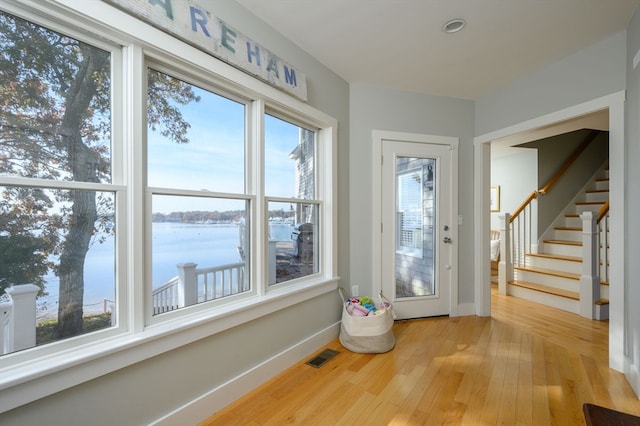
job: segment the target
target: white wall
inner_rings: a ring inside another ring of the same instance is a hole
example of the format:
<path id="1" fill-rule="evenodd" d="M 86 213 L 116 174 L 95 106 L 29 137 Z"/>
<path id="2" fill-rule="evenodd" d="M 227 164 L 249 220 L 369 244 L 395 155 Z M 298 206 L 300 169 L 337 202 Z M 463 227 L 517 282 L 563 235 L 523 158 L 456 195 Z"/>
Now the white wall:
<path id="1" fill-rule="evenodd" d="M 637 395 L 640 395 L 640 311 L 637 306 L 640 299 L 640 246 L 640 221 L 637 213 L 640 209 L 640 192 L 637 187 L 640 177 L 640 169 L 637 165 L 640 155 L 640 67 L 633 68 L 633 63 L 640 50 L 640 10 L 636 12 L 628 28 L 627 45 L 627 75 L 626 148 L 627 174 L 625 178 L 627 183 L 625 197 L 627 201 L 627 225 L 626 252 L 627 256 L 625 260 L 627 281 L 626 286 L 627 297 L 625 298 L 627 305 L 625 310 L 628 314 L 627 320 L 628 330 L 626 334 L 627 342 L 626 346 L 628 363 L 626 372 Z"/>
<path id="2" fill-rule="evenodd" d="M 473 101 L 423 95 L 357 84 L 350 87 L 350 115 L 351 121 L 350 152 L 351 158 L 350 179 L 350 205 L 351 269 L 350 284 L 360 285 L 360 294 L 370 294 L 372 278 L 372 235 L 371 210 L 377 207 L 371 204 L 372 182 L 372 130 L 378 130 L 458 137 L 460 141 L 459 150 L 459 212 L 462 216 L 462 223 L 459 227 L 459 283 L 458 304 L 473 303 L 473 278 L 472 274 L 473 256 L 473 148 L 472 144 L 473 128 Z"/>
<path id="3" fill-rule="evenodd" d="M 524 148 L 504 148 L 508 153 L 495 158 L 491 162 L 491 185 L 500 185 L 500 212 L 491 212 L 491 229 L 495 229 L 499 230 L 501 225 L 499 219 L 505 212 L 513 213 L 532 191 L 538 188 L 538 154 L 536 149 Z M 536 216 L 535 200 L 532 214 Z M 535 216 L 532 216 L 532 223 L 536 223 Z"/>

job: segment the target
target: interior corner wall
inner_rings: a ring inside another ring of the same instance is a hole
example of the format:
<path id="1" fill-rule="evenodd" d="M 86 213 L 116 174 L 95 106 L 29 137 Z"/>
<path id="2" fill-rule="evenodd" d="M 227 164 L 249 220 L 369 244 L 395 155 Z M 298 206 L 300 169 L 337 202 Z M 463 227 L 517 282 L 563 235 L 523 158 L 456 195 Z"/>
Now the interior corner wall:
<path id="1" fill-rule="evenodd" d="M 626 128 L 625 137 L 616 134 L 617 140 L 622 139 L 622 146 L 616 146 L 616 154 L 624 150 L 626 159 L 624 180 L 625 192 L 625 205 L 623 214 L 625 234 L 624 256 L 621 260 L 624 265 L 625 304 L 637 303 L 640 298 L 640 266 L 636 260 L 640 254 L 637 237 L 640 233 L 640 228 L 636 213 L 640 203 L 634 183 L 640 181 L 640 170 L 630 162 L 639 159 L 638 139 L 640 132 L 638 128 L 639 75 L 637 70 L 631 71 L 631 65 L 640 46 L 640 23 L 637 10 L 633 20 L 627 29 L 511 84 L 500 90 L 476 100 L 475 131 L 476 135 L 485 135 L 500 131 L 596 99 L 627 91 L 624 109 Z M 622 309 L 627 318 L 615 318 L 616 329 L 610 332 L 614 340 L 610 340 L 610 357 L 614 357 L 618 367 L 620 353 L 611 354 L 611 345 L 618 349 L 623 341 L 625 348 L 625 357 L 630 364 L 626 372 L 637 394 L 640 387 L 638 376 L 640 364 L 640 343 L 637 339 L 640 334 L 640 313 L 634 312 L 635 304 Z M 629 45 L 626 43 L 629 31 Z"/>
<path id="2" fill-rule="evenodd" d="M 627 220 L 626 230 L 628 236 L 625 240 L 627 245 L 625 249 L 626 256 L 625 263 L 626 267 L 625 274 L 627 280 L 625 289 L 626 295 L 625 300 L 627 304 L 625 311 L 628 315 L 626 321 L 628 328 L 626 350 L 628 365 L 625 372 L 636 394 L 640 396 L 640 312 L 637 308 L 640 297 L 640 264 L 637 260 L 640 256 L 640 221 L 637 214 L 640 209 L 640 192 L 636 186 L 640 179 L 640 168 L 635 163 L 640 160 L 640 66 L 633 67 L 635 61 L 640 60 L 640 10 L 637 10 L 629 25 L 627 33 L 627 82 L 626 105 L 626 174 L 625 179 L 627 183 L 625 197 L 627 204 L 626 216 Z"/>
<path id="3" fill-rule="evenodd" d="M 63 425 L 67 426 L 148 424 L 279 354 L 340 321 L 340 305 L 337 295 L 329 293 L 317 298 L 143 361 L 1 414 L 0 425 Z M 338 122 L 338 227 L 340 260 L 338 274 L 344 278 L 349 276 L 348 200 L 349 158 L 349 89 L 347 83 L 235 2 L 228 0 L 202 0 L 203 4 L 235 28 L 268 48 L 306 74 L 308 87 L 308 104 L 336 118 Z M 203 419 L 193 419 L 192 425 Z"/>
<path id="4" fill-rule="evenodd" d="M 458 304 L 468 304 L 474 301 L 473 254 L 474 213 L 473 206 L 473 101 L 424 95 L 365 85 L 354 84 L 350 88 L 350 154 L 351 158 L 350 179 L 350 228 L 351 250 L 350 254 L 351 274 L 351 284 L 360 286 L 360 294 L 372 294 L 372 270 L 381 263 L 373 261 L 371 210 L 380 207 L 371 205 L 372 179 L 380 178 L 372 175 L 372 130 L 378 130 L 455 137 L 459 137 L 459 213 L 462 217 L 462 222 L 459 226 Z"/>

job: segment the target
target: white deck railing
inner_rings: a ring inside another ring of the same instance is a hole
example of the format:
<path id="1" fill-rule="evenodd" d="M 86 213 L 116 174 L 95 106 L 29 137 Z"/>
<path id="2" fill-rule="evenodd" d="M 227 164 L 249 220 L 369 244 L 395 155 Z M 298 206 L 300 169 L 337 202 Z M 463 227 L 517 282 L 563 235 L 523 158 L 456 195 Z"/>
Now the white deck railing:
<path id="1" fill-rule="evenodd" d="M 23 284 L 10 287 L 4 290 L 10 300 L 0 303 L 0 354 L 4 354 L 36 346 L 36 296 L 40 289 L 38 286 L 31 284 Z"/>
<path id="2" fill-rule="evenodd" d="M 245 278 L 245 261 L 213 267 L 197 269 L 195 263 L 178 264 L 178 276 L 170 280 L 152 292 L 153 315 L 171 311 L 179 308 L 244 292 L 248 290 L 248 283 Z"/>

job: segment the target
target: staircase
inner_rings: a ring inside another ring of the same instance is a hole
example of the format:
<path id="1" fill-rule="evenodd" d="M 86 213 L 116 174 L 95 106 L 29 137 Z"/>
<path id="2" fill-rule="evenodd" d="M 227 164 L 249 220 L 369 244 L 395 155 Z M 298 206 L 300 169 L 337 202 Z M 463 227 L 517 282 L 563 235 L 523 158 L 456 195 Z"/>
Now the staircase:
<path id="1" fill-rule="evenodd" d="M 526 299 L 567 311 L 580 314 L 580 296 L 581 276 L 583 276 L 583 221 L 579 214 L 589 210 L 596 214 L 608 203 L 609 193 L 608 167 L 604 165 L 576 196 L 554 223 L 542 236 L 535 253 L 530 250 L 524 250 L 520 260 L 513 262 L 513 279 L 506 280 L 506 294 Z M 600 236 L 599 241 L 603 241 L 600 248 L 600 266 L 597 273 L 600 278 L 599 297 L 595 290 L 595 319 L 608 319 L 608 257 L 607 214 L 596 229 Z"/>

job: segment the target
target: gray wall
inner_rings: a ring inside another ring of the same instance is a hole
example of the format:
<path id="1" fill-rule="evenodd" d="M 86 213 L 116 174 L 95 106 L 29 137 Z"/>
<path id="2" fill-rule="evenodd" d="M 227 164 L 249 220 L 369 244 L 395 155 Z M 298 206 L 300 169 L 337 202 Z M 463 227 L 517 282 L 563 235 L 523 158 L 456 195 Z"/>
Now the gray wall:
<path id="1" fill-rule="evenodd" d="M 341 316 L 337 293 L 326 295 L 158 356 L 15 409 L 0 415 L 0 424 L 73 426 L 100 425 L 140 425 L 152 421 L 205 393 L 338 321 Z M 201 0 L 201 4 L 239 31 L 257 41 L 306 74 L 308 86 L 308 104 L 338 119 L 339 241 L 339 276 L 349 278 L 349 187 L 348 183 L 349 173 L 349 89 L 347 83 L 233 1 L 227 0 Z"/>
<path id="2" fill-rule="evenodd" d="M 640 182 L 640 168 L 636 163 L 640 158 L 640 93 L 640 67 L 633 69 L 632 60 L 640 49 L 640 10 L 637 10 L 628 28 L 627 47 L 628 47 L 627 62 L 626 135 L 626 180 L 627 184 L 625 197 L 627 202 L 626 219 L 627 217 L 626 259 L 625 259 L 627 283 L 626 282 L 627 321 L 629 329 L 627 334 L 628 342 L 627 348 L 632 368 L 636 377 L 640 376 L 640 310 L 637 305 L 640 300 L 640 248 L 640 221 L 637 213 L 640 209 L 640 192 L 637 187 Z M 636 383 L 635 393 L 640 394 L 640 384 Z"/>
<path id="3" fill-rule="evenodd" d="M 567 57 L 528 76 L 510 84 L 499 90 L 476 100 L 475 136 L 479 136 L 500 129 L 606 95 L 625 89 L 626 37 L 625 32 L 619 32 L 573 55 Z"/>
<path id="4" fill-rule="evenodd" d="M 372 178 L 372 130 L 381 130 L 456 137 L 460 138 L 459 153 L 459 213 L 464 219 L 459 228 L 459 303 L 472 303 L 474 296 L 472 269 L 473 265 L 473 101 L 410 93 L 365 85 L 351 85 L 350 112 L 351 125 L 350 148 L 351 155 L 350 182 L 350 201 L 351 273 L 349 285 L 360 285 L 360 294 L 372 294 L 372 234 L 371 211 L 376 207 L 371 204 Z"/>
<path id="5" fill-rule="evenodd" d="M 608 158 L 608 132 L 601 132 L 589 145 L 549 191 L 546 195 L 538 196 L 538 238 L 542 235 L 553 223 L 567 205 L 583 187 Z M 590 129 L 581 130 L 547 138 L 522 145 L 538 150 L 538 177 L 537 188 L 541 188 L 547 184 L 563 166 L 579 146 L 592 133 Z"/>

